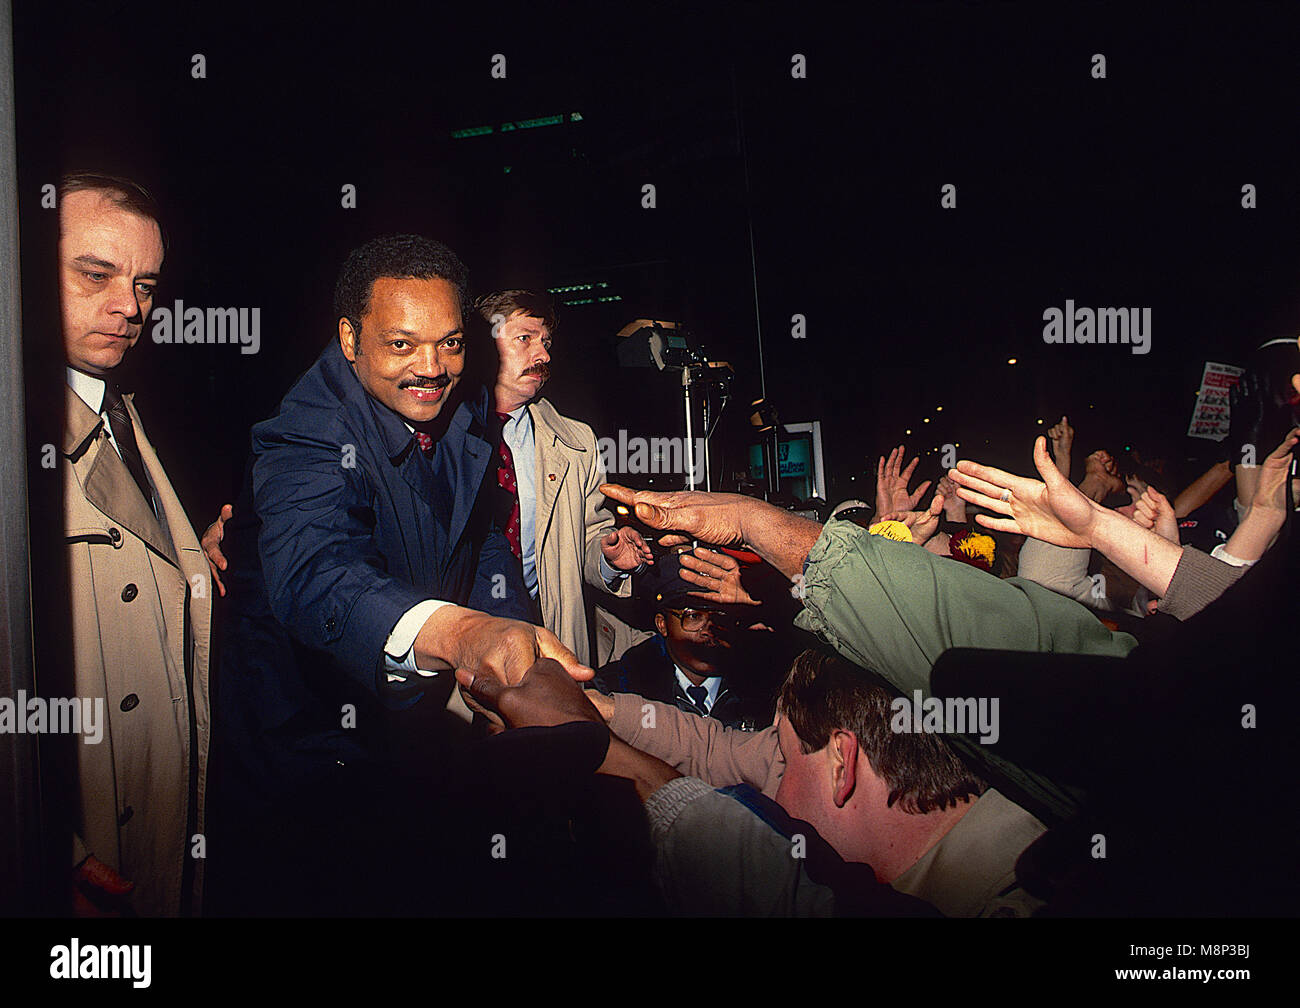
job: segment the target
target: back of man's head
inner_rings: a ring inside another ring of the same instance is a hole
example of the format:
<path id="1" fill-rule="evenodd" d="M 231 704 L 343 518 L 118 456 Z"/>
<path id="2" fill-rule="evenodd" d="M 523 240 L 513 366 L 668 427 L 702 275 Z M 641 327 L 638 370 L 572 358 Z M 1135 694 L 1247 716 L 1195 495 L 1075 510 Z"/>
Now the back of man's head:
<path id="1" fill-rule="evenodd" d="M 460 306 L 465 305 L 468 271 L 455 252 L 440 242 L 413 234 L 380 236 L 353 250 L 349 255 L 340 270 L 334 294 L 334 316 L 336 320 L 346 318 L 357 335 L 362 331 L 362 318 L 368 311 L 375 281 L 382 277 L 401 279 L 411 278 L 424 280 L 436 278 L 446 280 L 455 289 Z"/>
<path id="2" fill-rule="evenodd" d="M 896 732 L 891 729 L 893 693 L 871 673 L 817 650 L 805 650 L 795 660 L 780 693 L 779 710 L 788 719 L 805 754 L 824 749 L 837 729 L 854 733 L 876 776 L 889 787 L 888 804 L 908 813 L 923 814 L 949 807 L 982 794 L 987 785 L 970 771 L 938 734 Z"/>

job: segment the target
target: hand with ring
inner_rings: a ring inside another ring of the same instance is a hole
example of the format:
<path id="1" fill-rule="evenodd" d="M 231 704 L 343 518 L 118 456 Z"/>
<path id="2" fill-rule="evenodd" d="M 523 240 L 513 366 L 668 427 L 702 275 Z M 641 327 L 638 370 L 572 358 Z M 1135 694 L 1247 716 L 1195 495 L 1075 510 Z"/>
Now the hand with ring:
<path id="1" fill-rule="evenodd" d="M 992 530 L 1028 535 L 1059 546 L 1076 548 L 1092 546 L 1090 534 L 1101 507 L 1083 494 L 1060 473 L 1048 453 L 1045 439 L 1039 436 L 1034 444 L 1034 462 L 1044 481 L 1019 477 L 1002 470 L 963 460 L 948 474 L 959 486 L 958 493 L 964 500 L 1008 517 L 977 516 L 977 523 Z"/>

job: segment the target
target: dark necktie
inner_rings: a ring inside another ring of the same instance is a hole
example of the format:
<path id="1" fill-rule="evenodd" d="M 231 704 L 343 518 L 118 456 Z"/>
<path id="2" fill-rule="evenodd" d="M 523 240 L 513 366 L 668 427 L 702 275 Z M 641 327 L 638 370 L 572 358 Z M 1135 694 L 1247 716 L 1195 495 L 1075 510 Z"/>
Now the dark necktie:
<path id="1" fill-rule="evenodd" d="M 106 382 L 104 397 L 104 409 L 108 416 L 114 440 L 121 456 L 150 509 L 154 510 L 153 495 L 140 454 L 131 419 L 124 402 L 117 388 L 110 382 Z"/>
<path id="2" fill-rule="evenodd" d="M 706 705 L 708 694 L 708 688 L 702 685 L 694 685 L 687 688 L 686 692 L 699 710 L 707 713 L 708 709 Z"/>
<path id="3" fill-rule="evenodd" d="M 497 411 L 497 415 L 503 423 L 503 432 L 498 448 L 498 493 L 497 516 L 514 555 L 518 558 L 522 558 L 521 541 L 520 508 L 517 482 L 512 453 L 504 438 L 504 424 L 510 420 L 509 414 Z"/>

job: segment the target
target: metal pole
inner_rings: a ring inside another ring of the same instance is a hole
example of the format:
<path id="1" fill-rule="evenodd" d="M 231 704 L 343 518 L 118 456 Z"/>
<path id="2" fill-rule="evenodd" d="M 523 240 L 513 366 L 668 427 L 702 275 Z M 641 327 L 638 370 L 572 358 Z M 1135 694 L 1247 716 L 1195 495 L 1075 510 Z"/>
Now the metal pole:
<path id="1" fill-rule="evenodd" d="M 23 408 L 25 400 L 21 327 L 13 68 L 13 23 L 10 3 L 0 1 L 0 417 L 0 499 L 4 500 L 0 516 L 0 696 L 15 704 L 20 690 L 34 696 L 28 545 L 27 445 Z M 0 913 L 29 914 L 39 911 L 41 870 L 36 734 L 0 732 Z"/>
<path id="2" fill-rule="evenodd" d="M 747 153 L 734 63 L 731 68 L 732 76 L 734 108 L 738 138 L 742 162 L 751 264 L 751 273 L 753 281 L 758 358 L 761 395 L 765 401 L 767 397 L 765 373 L 755 249 Z"/>
<path id="3" fill-rule="evenodd" d="M 690 374 L 691 368 L 687 366 L 682 368 L 682 379 L 685 403 L 685 425 L 686 439 L 684 455 L 687 479 L 687 490 L 695 490 L 692 426 L 692 407 L 690 389 L 691 379 Z"/>

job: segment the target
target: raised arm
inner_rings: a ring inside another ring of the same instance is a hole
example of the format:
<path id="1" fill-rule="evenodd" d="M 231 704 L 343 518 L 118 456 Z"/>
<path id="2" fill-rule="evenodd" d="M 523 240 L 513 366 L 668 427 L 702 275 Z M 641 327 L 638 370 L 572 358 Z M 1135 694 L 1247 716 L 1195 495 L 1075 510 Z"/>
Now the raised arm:
<path id="1" fill-rule="evenodd" d="M 667 493 L 634 490 L 615 484 L 604 484 L 600 489 L 606 496 L 632 507 L 638 520 L 654 530 L 684 533 L 680 536 L 665 536 L 659 540 L 664 545 L 696 538 L 718 545 L 746 543 L 767 562 L 791 579 L 799 573 L 822 529 L 821 525 L 756 499 L 737 494 L 683 491 Z"/>
<path id="2" fill-rule="evenodd" d="M 1096 548 L 1155 595 L 1165 596 L 1181 555 L 1180 547 L 1088 498 L 1059 472 L 1048 454 L 1044 437 L 1035 441 L 1034 460 L 1042 481 L 1017 476 L 973 462 L 962 461 L 949 474 L 961 487 L 959 493 L 965 500 L 1008 517 L 977 516 L 978 523 L 995 530 L 1028 535 L 1059 546 Z"/>

